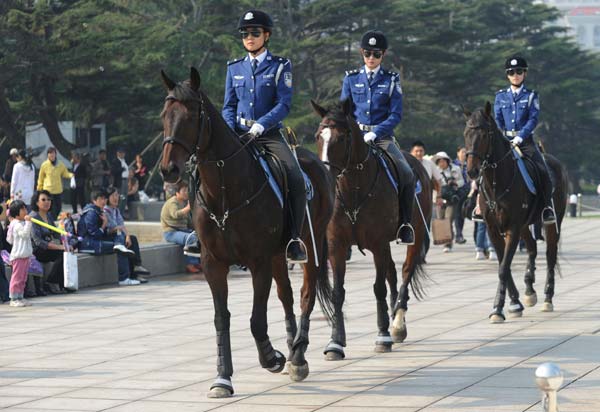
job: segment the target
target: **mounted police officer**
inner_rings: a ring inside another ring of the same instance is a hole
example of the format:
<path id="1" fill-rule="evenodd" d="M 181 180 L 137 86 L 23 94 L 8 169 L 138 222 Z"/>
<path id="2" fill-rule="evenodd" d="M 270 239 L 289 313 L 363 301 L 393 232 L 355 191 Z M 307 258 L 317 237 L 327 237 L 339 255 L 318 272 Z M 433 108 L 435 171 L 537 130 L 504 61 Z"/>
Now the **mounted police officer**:
<path id="1" fill-rule="evenodd" d="M 307 261 L 306 251 L 299 237 L 305 214 L 306 198 L 305 183 L 298 163 L 280 132 L 282 121 L 290 112 L 292 95 L 292 65 L 289 59 L 272 55 L 266 48 L 273 29 L 273 21 L 269 15 L 259 10 L 252 9 L 243 14 L 239 21 L 238 28 L 244 48 L 249 55 L 228 63 L 224 101 L 222 114 L 227 124 L 239 134 L 249 134 L 256 138 L 257 142 L 278 158 L 287 173 L 291 219 L 291 241 L 287 249 L 287 260 L 292 263 L 303 263 Z"/>
<path id="2" fill-rule="evenodd" d="M 543 157 L 533 139 L 533 132 L 537 124 L 540 110 L 539 99 L 536 91 L 525 88 L 524 81 L 527 75 L 528 66 L 526 60 L 519 56 L 513 56 L 506 59 L 505 68 L 510 87 L 497 91 L 495 99 L 494 108 L 496 123 L 513 145 L 518 146 L 525 157 L 533 161 L 540 174 L 540 181 L 539 187 L 545 206 L 542 213 L 543 224 L 554 224 L 556 220 L 555 213 L 551 205 L 552 185 L 550 175 Z"/>
<path id="3" fill-rule="evenodd" d="M 388 46 L 387 39 L 381 31 L 369 31 L 362 36 L 360 51 L 365 65 L 359 69 L 347 71 L 343 83 L 341 97 L 342 101 L 350 97 L 353 103 L 353 113 L 364 135 L 364 141 L 369 144 L 372 142 L 380 148 L 391 158 L 398 173 L 398 194 L 400 209 L 400 225 L 396 237 L 403 244 L 414 244 L 414 230 L 410 222 L 412 215 L 415 187 L 415 178 L 411 168 L 396 144 L 393 134 L 394 127 L 400 123 L 402 112 L 402 92 L 399 75 L 384 69 L 381 64 Z"/>

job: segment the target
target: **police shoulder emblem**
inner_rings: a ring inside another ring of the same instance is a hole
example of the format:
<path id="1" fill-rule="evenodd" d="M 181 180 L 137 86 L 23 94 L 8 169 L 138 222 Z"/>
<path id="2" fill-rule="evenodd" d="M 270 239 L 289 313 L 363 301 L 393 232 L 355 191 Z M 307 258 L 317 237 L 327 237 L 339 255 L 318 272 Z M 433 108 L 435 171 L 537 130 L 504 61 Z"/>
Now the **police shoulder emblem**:
<path id="1" fill-rule="evenodd" d="M 244 16 L 244 20 L 250 20 L 254 18 L 253 14 L 252 12 L 249 12 Z"/>
<path id="2" fill-rule="evenodd" d="M 293 87 L 292 86 L 292 74 L 291 72 L 288 72 L 284 73 L 284 84 L 289 88 Z"/>

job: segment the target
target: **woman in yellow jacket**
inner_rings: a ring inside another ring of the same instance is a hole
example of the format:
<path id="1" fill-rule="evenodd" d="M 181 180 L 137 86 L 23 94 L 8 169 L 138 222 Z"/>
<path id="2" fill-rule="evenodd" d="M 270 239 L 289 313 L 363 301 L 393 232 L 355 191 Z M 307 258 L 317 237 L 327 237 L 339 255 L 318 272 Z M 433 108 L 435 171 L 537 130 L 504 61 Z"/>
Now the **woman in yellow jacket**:
<path id="1" fill-rule="evenodd" d="M 40 169 L 37 186 L 37 190 L 45 190 L 51 193 L 52 205 L 50 210 L 53 216 L 58 217 L 62 209 L 62 200 L 61 198 L 63 190 L 62 179 L 66 178 L 70 179 L 73 175 L 62 162 L 57 161 L 57 153 L 55 147 L 49 147 L 47 151 L 48 159 L 41 164 Z"/>

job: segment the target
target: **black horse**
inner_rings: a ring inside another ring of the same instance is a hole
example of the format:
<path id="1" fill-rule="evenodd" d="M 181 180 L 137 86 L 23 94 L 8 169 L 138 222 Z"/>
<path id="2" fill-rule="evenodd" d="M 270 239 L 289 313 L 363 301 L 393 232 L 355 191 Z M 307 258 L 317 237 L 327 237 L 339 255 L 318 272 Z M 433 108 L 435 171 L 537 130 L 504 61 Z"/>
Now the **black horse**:
<path id="1" fill-rule="evenodd" d="M 525 277 L 526 288 L 524 301 L 529 307 L 537 303 L 537 295 L 533 287 L 535 280 L 535 260 L 537 253 L 536 244 L 527 226 L 540 219 L 544 206 L 542 198 L 531 193 L 519 173 L 511 144 L 498 128 L 492 116 L 492 105 L 488 101 L 484 109 L 471 113 L 465 110 L 466 126 L 464 132 L 465 144 L 467 151 L 467 171 L 470 177 L 480 179 L 480 207 L 489 231 L 489 235 L 497 253 L 499 262 L 499 283 L 490 319 L 493 324 L 505 321 L 504 310 L 506 290 L 510 296 L 509 315 L 515 317 L 521 316 L 524 308 L 519 299 L 519 293 L 515 285 L 511 271 L 511 265 L 520 237 L 525 239 L 529 255 L 528 268 Z M 547 275 L 543 311 L 552 311 L 558 248 L 561 224 L 565 214 L 567 185 L 566 172 L 558 160 L 552 156 L 546 154 L 545 158 L 548 166 L 555 179 L 555 187 L 553 199 L 556 210 L 557 224 L 545 227 L 547 250 Z"/>
<path id="2" fill-rule="evenodd" d="M 166 182 L 175 182 L 180 179 L 187 160 L 193 155 L 197 158 L 195 167 L 202 182 L 196 193 L 193 221 L 201 244 L 203 268 L 212 293 L 215 311 L 214 319 L 217 335 L 217 378 L 211 387 L 208 397 L 228 397 L 234 393 L 231 378 L 233 371 L 230 343 L 230 315 L 227 302 L 228 296 L 227 275 L 231 264 L 247 265 L 252 275 L 253 293 L 253 306 L 251 318 L 251 330 L 257 346 L 261 366 L 273 373 L 281 372 L 287 360 L 283 354 L 272 347 L 267 331 L 267 304 L 273 277 L 277 284 L 279 297 L 285 309 L 289 354 L 289 372 L 292 380 L 299 381 L 307 377 L 309 370 L 304 355 L 308 345 L 309 320 L 317 295 L 326 315 L 330 318 L 331 292 L 327 271 L 326 226 L 332 214 L 334 188 L 327 169 L 317 157 L 309 151 L 299 148 L 298 152 L 300 165 L 310 178 L 314 189 L 314 196 L 309 205 L 315 237 L 314 249 L 308 230 L 304 228 L 302 237 L 307 247 L 309 261 L 304 266 L 304 283 L 302 289 L 300 327 L 297 327 L 293 307 L 293 297 L 284 252 L 289 232 L 286 228 L 286 214 L 268 183 L 257 159 L 249 149 L 250 140 L 243 142 L 238 135 L 227 126 L 220 114 L 200 89 L 200 76 L 196 69 L 192 67 L 189 81 L 176 84 L 161 71 L 163 81 L 169 92 L 161 115 L 165 134 L 160 168 Z M 318 251 L 319 267 L 313 249 Z"/>
<path id="3" fill-rule="evenodd" d="M 312 101 L 313 108 L 322 119 L 316 134 L 321 159 L 329 164 L 331 173 L 336 179 L 336 199 L 333 217 L 327 231 L 330 260 L 334 276 L 334 318 L 331 340 L 325 350 L 327 360 L 339 360 L 345 356 L 343 348 L 346 344 L 345 328 L 342 308 L 345 294 L 344 283 L 346 268 L 346 254 L 349 247 L 354 244 L 369 250 L 373 253 L 376 270 L 374 289 L 377 305 L 377 323 L 379 331 L 376 340 L 375 350 L 379 352 L 389 352 L 394 342 L 401 342 L 408 336 L 405 319 L 410 285 L 418 298 L 422 294 L 421 281 L 424 275 L 422 267 L 427 249 L 425 245 L 427 241 L 425 222 L 431 219 L 432 192 L 428 175 L 419 161 L 409 154 L 405 155 L 422 186 L 418 199 L 422 209 L 415 207 L 411 222 L 415 230 L 415 243 L 407 248 L 407 255 L 402 270 L 402 284 L 398 292 L 396 267 L 391 254 L 390 241 L 395 240 L 400 223 L 398 197 L 376 153 L 379 149 L 366 144 L 363 139 L 363 135 L 351 113 L 351 101 L 347 100 L 341 104 L 326 109 Z M 394 319 L 391 336 L 389 331 L 390 317 L 386 300 L 386 278 L 390 287 L 390 308 Z"/>

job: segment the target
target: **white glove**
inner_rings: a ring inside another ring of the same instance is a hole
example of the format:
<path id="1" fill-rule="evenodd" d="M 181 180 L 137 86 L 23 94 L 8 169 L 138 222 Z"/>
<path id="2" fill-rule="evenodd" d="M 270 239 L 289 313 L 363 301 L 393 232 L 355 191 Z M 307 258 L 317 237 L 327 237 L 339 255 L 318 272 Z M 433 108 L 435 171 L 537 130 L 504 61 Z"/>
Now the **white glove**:
<path id="1" fill-rule="evenodd" d="M 364 142 L 368 144 L 369 143 L 373 141 L 377 138 L 377 135 L 373 132 L 367 132 L 364 136 Z"/>
<path id="2" fill-rule="evenodd" d="M 249 131 L 249 134 L 253 135 L 255 137 L 260 136 L 264 131 L 264 126 L 258 123 L 254 123 L 251 127 Z"/>
<path id="3" fill-rule="evenodd" d="M 519 146 L 523 141 L 523 139 L 521 137 L 517 136 L 511 140 L 511 143 L 515 146 Z"/>

